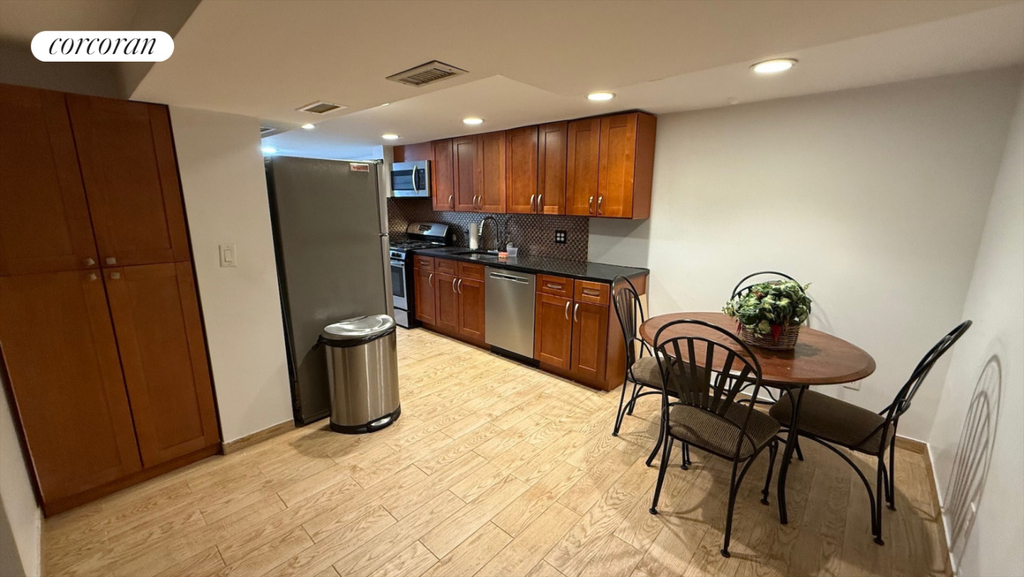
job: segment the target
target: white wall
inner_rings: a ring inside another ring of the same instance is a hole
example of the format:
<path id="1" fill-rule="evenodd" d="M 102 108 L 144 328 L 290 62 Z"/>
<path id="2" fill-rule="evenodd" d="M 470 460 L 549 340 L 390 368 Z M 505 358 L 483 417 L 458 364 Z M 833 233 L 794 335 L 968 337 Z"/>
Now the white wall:
<path id="1" fill-rule="evenodd" d="M 26 468 L 18 434 L 15 427 L 5 391 L 8 383 L 0 382 L 0 505 L 3 509 L 3 514 L 0 518 L 1 526 L 4 516 L 9 525 L 10 535 L 1 535 L 0 539 L 5 545 L 13 539 L 23 570 L 28 577 L 40 576 L 40 563 L 41 511 L 36 502 L 29 472 Z M 0 562 L 0 575 L 9 575 L 14 559 L 2 558 Z M 8 527 L 0 526 L 1 531 L 8 532 Z M 0 381 L 4 378 L 2 369 L 0 369 Z"/>
<path id="2" fill-rule="evenodd" d="M 257 120 L 246 117 L 171 106 L 170 113 L 208 341 L 223 439 L 228 442 L 292 419 L 291 402 L 269 207 Z M 237 267 L 219 267 L 219 248 L 223 244 L 234 244 L 237 251 Z"/>
<path id="3" fill-rule="evenodd" d="M 962 575 L 1024 575 L 1024 494 L 1021 490 L 1021 481 L 1024 477 L 1024 420 L 1020 419 L 1024 411 L 1024 278 L 1024 84 L 1021 91 L 991 203 L 963 314 L 964 319 L 973 319 L 974 324 L 953 351 L 934 426 L 929 437 L 939 489 L 944 501 L 947 531 L 951 530 L 949 491 L 954 458 L 962 436 L 971 438 L 970 431 L 964 431 L 963 423 L 981 374 L 992 355 L 998 356 L 1001 368 L 1001 393 L 992 449 L 991 467 L 982 492 L 974 499 L 978 507 L 976 521 L 968 538 L 959 537 L 953 550 Z"/>
<path id="4" fill-rule="evenodd" d="M 735 283 L 748 272 L 767 269 L 782 270 L 807 283 L 816 302 L 812 325 L 847 339 L 873 354 L 879 368 L 857 392 L 836 387 L 824 390 L 876 411 L 888 404 L 922 355 L 960 319 L 1021 76 L 1019 69 L 1004 69 L 659 117 L 648 264 L 651 271 L 649 294 L 652 314 L 691 310 L 720 310 Z M 918 395 L 914 409 L 901 420 L 900 433 L 918 439 L 928 438 L 947 364 L 940 365 Z"/>

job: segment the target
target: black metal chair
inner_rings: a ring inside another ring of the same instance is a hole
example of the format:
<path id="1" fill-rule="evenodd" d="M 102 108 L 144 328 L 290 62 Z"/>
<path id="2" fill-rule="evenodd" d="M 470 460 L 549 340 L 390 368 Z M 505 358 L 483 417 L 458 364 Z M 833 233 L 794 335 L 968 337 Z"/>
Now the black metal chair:
<path id="1" fill-rule="evenodd" d="M 630 280 L 623 276 L 618 276 L 612 282 L 612 301 L 623 335 L 625 350 L 625 374 L 612 435 L 617 437 L 625 414 L 632 415 L 637 400 L 644 396 L 662 394 L 662 378 L 658 364 L 648 344 L 638 337 L 638 329 L 645 319 L 643 308 L 637 290 Z M 663 441 L 662 432 L 664 427 L 659 427 L 659 439 L 647 461 L 648 467 L 656 455 Z M 688 449 L 684 445 L 682 466 L 685 470 L 689 463 Z M 628 403 L 626 399 L 626 391 L 632 382 L 632 389 Z"/>
<path id="2" fill-rule="evenodd" d="M 882 491 L 889 508 L 895 511 L 894 476 L 894 447 L 899 418 L 910 408 L 912 399 L 936 362 L 973 324 L 968 320 L 957 326 L 932 347 L 917 365 L 906 384 L 900 389 L 892 403 L 877 413 L 811 390 L 804 391 L 799 401 L 799 411 L 796 434 L 822 444 L 845 460 L 860 477 L 868 493 L 871 510 L 872 533 L 877 544 L 883 545 L 881 516 Z M 861 470 L 836 445 L 877 458 L 877 478 L 875 492 Z M 792 396 L 788 392 L 770 409 L 769 414 L 780 422 L 791 423 L 792 407 Z M 888 447 L 889 465 L 887 470 L 885 464 L 885 454 Z"/>
<path id="3" fill-rule="evenodd" d="M 747 383 L 753 383 L 755 397 L 761 385 L 761 368 L 751 349 L 730 332 L 707 322 L 696 320 L 681 320 L 665 324 L 656 335 L 654 348 L 665 386 L 662 398 L 663 423 L 665 439 L 656 487 L 650 512 L 656 514 L 672 445 L 676 439 L 733 462 L 722 556 L 727 557 L 736 497 L 744 476 L 763 449 L 768 448 L 770 460 L 761 502 L 767 505 L 770 481 L 778 448 L 777 434 L 781 427 L 776 420 L 755 408 L 755 403 L 736 398 Z M 709 329 L 723 335 L 717 340 L 736 344 L 736 349 L 699 335 Z M 681 328 L 698 330 L 676 334 Z M 705 369 L 697 366 L 697 358 Z"/>
<path id="4" fill-rule="evenodd" d="M 758 276 L 765 276 L 780 277 L 783 279 L 796 282 L 794 278 L 784 273 L 776 271 L 759 271 L 746 276 L 739 281 L 732 291 L 730 299 L 734 298 L 739 295 L 744 295 L 750 291 L 755 285 L 767 281 L 751 282 L 746 282 Z M 778 401 L 771 389 L 766 388 L 766 391 L 771 401 L 757 399 L 754 401 L 760 404 L 771 405 Z M 798 459 L 803 460 L 802 455 L 798 454 Z"/>

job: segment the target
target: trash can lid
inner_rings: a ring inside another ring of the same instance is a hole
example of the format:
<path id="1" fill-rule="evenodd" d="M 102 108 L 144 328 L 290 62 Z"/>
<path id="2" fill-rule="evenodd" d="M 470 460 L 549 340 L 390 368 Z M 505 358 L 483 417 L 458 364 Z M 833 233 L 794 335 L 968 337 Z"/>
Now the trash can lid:
<path id="1" fill-rule="evenodd" d="M 326 345 L 337 347 L 351 347 L 372 341 L 394 332 L 396 323 L 393 318 L 385 314 L 379 314 L 352 318 L 332 324 L 324 328 L 321 334 L 321 339 Z"/>

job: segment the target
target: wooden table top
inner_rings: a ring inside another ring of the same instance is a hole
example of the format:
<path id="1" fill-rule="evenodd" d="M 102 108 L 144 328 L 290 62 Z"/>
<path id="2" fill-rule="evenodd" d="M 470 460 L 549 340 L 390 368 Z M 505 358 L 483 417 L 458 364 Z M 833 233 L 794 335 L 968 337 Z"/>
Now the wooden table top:
<path id="1" fill-rule="evenodd" d="M 848 383 L 862 379 L 872 374 L 876 367 L 874 359 L 862 349 L 840 338 L 803 326 L 795 349 L 791 351 L 775 351 L 751 346 L 762 369 L 762 383 L 778 386 L 795 385 L 824 385 Z M 644 322 L 639 329 L 644 341 L 653 346 L 655 336 L 660 328 L 673 321 L 685 319 L 700 320 L 714 324 L 736 334 L 736 321 L 723 313 L 709 312 L 686 312 L 655 316 Z M 671 329 L 662 337 L 689 335 L 704 337 L 734 349 L 738 348 L 736 344 L 715 331 L 696 325 L 680 325 L 678 331 Z M 699 360 L 703 358 L 703 351 L 694 351 Z"/>

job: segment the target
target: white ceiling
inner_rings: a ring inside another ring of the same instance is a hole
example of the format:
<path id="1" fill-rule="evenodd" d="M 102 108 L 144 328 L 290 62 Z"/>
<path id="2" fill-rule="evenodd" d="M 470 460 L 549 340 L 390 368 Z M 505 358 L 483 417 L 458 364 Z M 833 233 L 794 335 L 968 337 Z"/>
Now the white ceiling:
<path id="1" fill-rule="evenodd" d="M 175 37 L 175 53 L 168 61 L 154 65 L 131 96 L 136 99 L 248 115 L 284 129 L 315 121 L 317 131 L 292 130 L 266 139 L 283 152 L 331 157 L 361 157 L 380 144 L 383 132 L 397 132 L 405 143 L 634 107 L 661 113 L 820 92 L 1024 62 L 1024 1 L 1018 0 L 839 0 L 820 2 L 794 0 L 694 1 L 411 1 L 262 0 L 258 2 L 203 0 Z M 434 58 L 465 69 L 470 73 L 420 89 L 386 81 L 385 77 Z M 2 34 L 31 37 L 32 29 L 89 28 L 57 13 L 46 19 L 45 8 L 19 9 L 32 21 L 10 24 L 9 0 L 0 0 Z M 135 12 L 134 0 L 53 0 L 32 5 L 55 6 L 85 19 L 81 5 L 99 6 L 109 21 L 119 3 L 123 12 Z M 751 63 L 777 55 L 800 58 L 799 66 L 778 77 L 753 77 L 748 68 Z M 316 99 L 348 106 L 345 110 L 320 117 L 293 110 Z M 617 92 L 617 99 L 601 105 L 586 101 L 586 93 L 601 89 Z M 471 130 L 460 122 L 468 114 L 486 118 L 484 125 Z"/>

